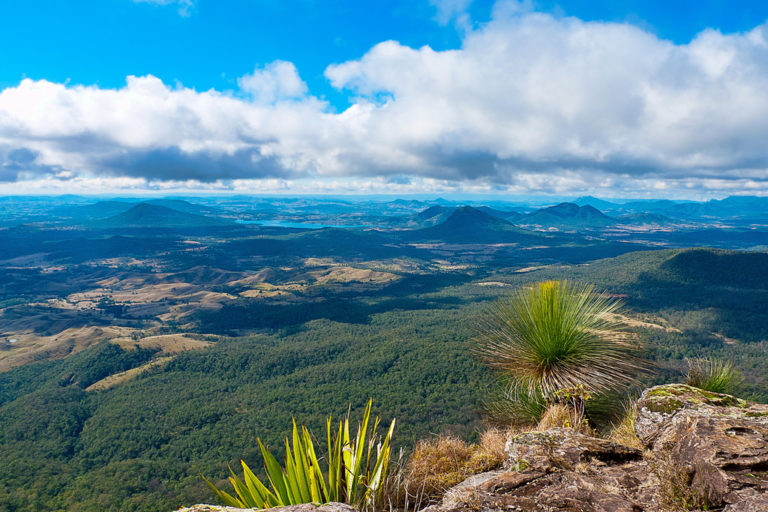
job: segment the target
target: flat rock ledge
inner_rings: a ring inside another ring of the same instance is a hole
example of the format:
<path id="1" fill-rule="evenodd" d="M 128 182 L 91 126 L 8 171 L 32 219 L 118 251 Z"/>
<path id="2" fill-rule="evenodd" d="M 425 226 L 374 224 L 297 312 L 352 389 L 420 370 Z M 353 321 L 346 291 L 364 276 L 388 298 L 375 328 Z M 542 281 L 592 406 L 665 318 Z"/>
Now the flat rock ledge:
<path id="1" fill-rule="evenodd" d="M 357 512 L 355 508 L 345 504 L 332 502 L 323 505 L 307 504 L 302 504 L 290 506 L 271 508 L 269 512 Z M 242 509 L 233 507 L 200 504 L 189 507 L 180 509 L 176 512 L 239 512 L 256 511 L 262 509 Z"/>
<path id="2" fill-rule="evenodd" d="M 473 476 L 446 492 L 441 502 L 427 508 L 424 512 L 497 512 L 675 512 L 679 510 L 737 512 L 768 512 L 768 405 L 753 404 L 731 396 L 703 391 L 684 385 L 666 385 L 647 389 L 638 401 L 635 429 L 643 447 L 639 449 L 584 435 L 571 429 L 558 428 L 509 436 L 506 446 L 507 459 L 502 470 Z"/>

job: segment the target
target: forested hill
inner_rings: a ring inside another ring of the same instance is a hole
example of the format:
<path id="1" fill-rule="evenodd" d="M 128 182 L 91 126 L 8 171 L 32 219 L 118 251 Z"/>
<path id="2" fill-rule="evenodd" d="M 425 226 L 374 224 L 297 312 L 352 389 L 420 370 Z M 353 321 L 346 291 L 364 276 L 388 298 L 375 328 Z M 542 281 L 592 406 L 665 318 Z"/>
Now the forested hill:
<path id="1" fill-rule="evenodd" d="M 643 251 L 587 263 L 438 272 L 393 281 L 375 294 L 352 287 L 340 289 L 329 306 L 308 295 L 317 307 L 284 306 L 289 313 L 272 317 L 272 324 L 248 330 L 248 309 L 237 312 L 245 321 L 235 333 L 222 317 L 203 312 L 190 318 L 190 335 L 208 344 L 207 348 L 177 354 L 131 379 L 102 390 L 85 390 L 104 377 L 157 360 L 159 354 L 150 349 L 124 349 L 104 342 L 64 359 L 29 364 L 0 374 L 0 511 L 169 511 L 180 505 L 213 500 L 199 473 L 221 480 L 242 456 L 253 468 L 261 465 L 255 438 L 260 437 L 272 448 L 278 447 L 293 415 L 319 433 L 328 414 L 342 416 L 350 403 L 355 415 L 370 396 L 383 419 L 397 418 L 396 445 L 407 447 L 431 433 L 448 431 L 471 439 L 481 422 L 481 400 L 493 386 L 491 376 L 470 356 L 469 343 L 489 302 L 517 286 L 545 279 L 568 278 L 591 283 L 625 299 L 629 319 L 648 346 L 647 354 L 657 365 L 645 384 L 677 380 L 685 356 L 713 355 L 733 360 L 746 376 L 745 397 L 767 400 L 764 383 L 768 373 L 767 346 L 768 328 L 768 254 L 702 250 Z"/>

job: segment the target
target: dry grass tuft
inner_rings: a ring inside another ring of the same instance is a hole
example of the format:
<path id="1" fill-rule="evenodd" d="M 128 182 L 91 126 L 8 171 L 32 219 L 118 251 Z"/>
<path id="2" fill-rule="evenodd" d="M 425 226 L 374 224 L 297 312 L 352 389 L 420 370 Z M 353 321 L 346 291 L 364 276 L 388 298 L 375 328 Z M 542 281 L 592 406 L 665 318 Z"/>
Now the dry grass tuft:
<path id="1" fill-rule="evenodd" d="M 549 405 L 545 411 L 535 429 L 541 431 L 547 430 L 551 428 L 571 428 L 586 435 L 597 435 L 596 431 L 592 429 L 582 414 L 575 413 L 573 409 L 565 404 L 555 403 Z"/>
<path id="2" fill-rule="evenodd" d="M 506 453 L 505 449 L 506 443 L 509 433 L 509 431 L 496 428 L 491 428 L 482 433 L 478 447 L 478 451 L 488 458 L 489 464 L 495 467 L 501 466 L 506 457 Z"/>
<path id="3" fill-rule="evenodd" d="M 637 435 L 635 431 L 635 419 L 637 415 L 637 409 L 636 402 L 632 402 L 632 404 L 626 408 L 625 413 L 620 421 L 614 425 L 607 438 L 616 443 L 642 450 L 644 447 Z"/>
<path id="4" fill-rule="evenodd" d="M 506 432 L 498 429 L 489 429 L 481 435 L 480 444 L 471 445 L 455 437 L 448 435 L 441 435 L 431 439 L 419 441 L 415 447 L 407 463 L 403 465 L 399 475 L 395 477 L 398 481 L 397 486 L 391 486 L 389 501 L 398 508 L 408 508 L 407 503 L 418 503 L 422 506 L 437 502 L 447 490 L 474 474 L 499 468 L 505 459 Z"/>
<path id="5" fill-rule="evenodd" d="M 554 403 L 547 407 L 538 424 L 536 430 L 543 431 L 552 428 L 559 428 L 568 426 L 572 426 L 572 414 L 568 407 L 564 404 Z"/>

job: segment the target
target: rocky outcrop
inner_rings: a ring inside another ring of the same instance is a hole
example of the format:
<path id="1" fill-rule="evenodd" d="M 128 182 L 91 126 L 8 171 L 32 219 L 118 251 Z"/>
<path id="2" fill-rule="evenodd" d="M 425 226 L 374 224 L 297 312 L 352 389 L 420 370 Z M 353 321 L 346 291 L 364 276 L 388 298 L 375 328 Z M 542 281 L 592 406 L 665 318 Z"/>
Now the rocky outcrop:
<path id="1" fill-rule="evenodd" d="M 657 459 L 671 460 L 690 480 L 693 490 L 710 509 L 741 502 L 747 498 L 768 492 L 768 405 L 752 404 L 728 395 L 707 392 L 683 385 L 667 385 L 646 390 L 638 403 L 638 414 L 635 424 L 636 431 L 643 444 L 649 448 Z M 728 510 L 741 510 L 733 507 Z"/>
<path id="2" fill-rule="evenodd" d="M 441 502 L 428 508 L 429 512 L 480 511 L 557 512 L 657 512 L 681 510 L 721 510 L 725 512 L 768 512 L 768 405 L 756 405 L 730 396 L 707 392 L 681 385 L 669 385 L 646 389 L 638 403 L 635 425 L 637 436 L 645 447 L 644 451 L 579 433 L 571 429 L 553 429 L 510 436 L 506 444 L 507 460 L 503 470 L 476 475 L 448 491 Z"/>
<path id="3" fill-rule="evenodd" d="M 508 436 L 505 449 L 507 457 L 503 469 L 475 475 L 446 492 L 441 502 L 428 508 L 423 512 L 494 511 L 527 512 L 666 512 L 712 510 L 727 512 L 768 512 L 768 405 L 753 404 L 731 396 L 708 392 L 683 385 L 666 385 L 647 389 L 639 399 L 634 423 L 635 431 L 643 450 L 582 434 L 568 427 Z M 276 512 L 353 512 L 354 508 L 333 502 L 324 506 L 304 505 L 272 509 Z M 182 512 L 233 512 L 238 509 L 198 505 Z"/>
<path id="4" fill-rule="evenodd" d="M 581 434 L 571 429 L 558 428 L 540 432 L 531 432 L 510 437 L 506 445 L 507 457 L 505 470 L 478 475 L 450 490 L 441 503 L 430 508 L 430 512 L 441 512 L 470 510 L 501 510 L 546 512 L 559 511 L 590 512 L 640 512 L 646 510 L 661 511 L 654 489 L 658 488 L 658 480 L 643 457 L 642 451 L 605 440 Z M 645 508 L 638 503 L 646 503 L 650 508 Z"/>

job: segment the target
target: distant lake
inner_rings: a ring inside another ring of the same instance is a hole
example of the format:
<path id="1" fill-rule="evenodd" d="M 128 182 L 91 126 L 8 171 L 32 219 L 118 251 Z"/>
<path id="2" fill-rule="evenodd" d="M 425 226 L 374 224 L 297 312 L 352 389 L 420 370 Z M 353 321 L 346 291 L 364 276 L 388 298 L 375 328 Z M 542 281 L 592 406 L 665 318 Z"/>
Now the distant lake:
<path id="1" fill-rule="evenodd" d="M 237 220 L 236 222 L 240 224 L 254 224 L 267 227 L 282 227 L 287 228 L 310 229 L 335 228 L 361 228 L 376 227 L 371 225 L 340 225 L 316 223 L 297 222 L 282 220 Z"/>

